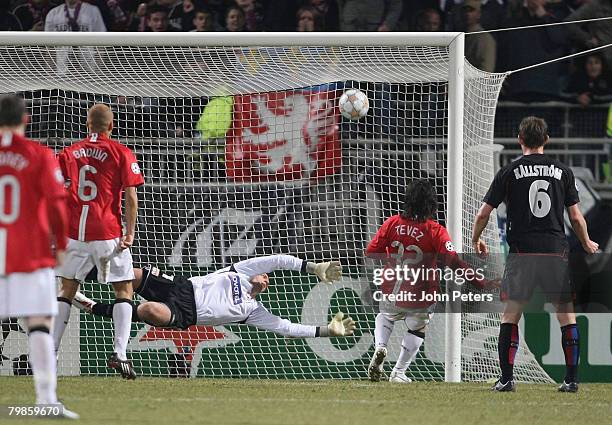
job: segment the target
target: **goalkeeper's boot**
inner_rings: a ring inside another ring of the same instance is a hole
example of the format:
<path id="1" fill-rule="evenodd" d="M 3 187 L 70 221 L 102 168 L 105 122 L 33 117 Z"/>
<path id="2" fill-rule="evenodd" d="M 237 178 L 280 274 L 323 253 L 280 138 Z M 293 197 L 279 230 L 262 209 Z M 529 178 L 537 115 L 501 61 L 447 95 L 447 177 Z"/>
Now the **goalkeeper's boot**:
<path id="1" fill-rule="evenodd" d="M 568 383 L 564 381 L 558 388 L 559 393 L 560 392 L 569 392 L 574 393 L 578 392 L 578 384 L 575 382 L 570 382 Z"/>
<path id="2" fill-rule="evenodd" d="M 387 351 L 386 347 L 378 347 L 375 351 L 371 361 L 368 368 L 368 376 L 371 381 L 375 382 L 379 382 L 381 378 L 383 371 L 383 364 L 385 359 L 387 355 Z"/>
<path id="3" fill-rule="evenodd" d="M 88 298 L 80 292 L 76 292 L 75 296 L 73 299 L 72 304 L 80 310 L 84 311 L 90 314 L 92 313 L 93 306 L 97 303 L 96 302 Z"/>
<path id="4" fill-rule="evenodd" d="M 393 369 L 390 376 L 389 381 L 389 382 L 396 383 L 406 384 L 412 382 L 411 378 L 410 378 L 406 376 L 404 371 L 400 371 Z"/>
<path id="5" fill-rule="evenodd" d="M 514 392 L 515 390 L 515 384 L 514 380 L 510 380 L 504 383 L 502 383 L 501 379 L 498 379 L 495 384 L 492 388 L 493 391 L 500 392 Z"/>
<path id="6" fill-rule="evenodd" d="M 109 359 L 107 363 L 108 367 L 116 370 L 121 374 L 122 378 L 130 380 L 136 379 L 136 374 L 131 361 L 127 360 L 120 360 L 117 355 L 117 353 L 113 353 Z"/>

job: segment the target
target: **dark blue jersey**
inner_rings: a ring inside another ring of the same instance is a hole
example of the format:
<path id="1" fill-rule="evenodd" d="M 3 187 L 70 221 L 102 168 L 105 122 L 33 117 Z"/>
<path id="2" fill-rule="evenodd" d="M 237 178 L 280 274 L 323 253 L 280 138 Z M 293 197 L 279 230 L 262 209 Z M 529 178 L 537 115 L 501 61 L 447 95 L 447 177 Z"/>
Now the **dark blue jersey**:
<path id="1" fill-rule="evenodd" d="M 570 168 L 558 161 L 542 154 L 532 154 L 523 156 L 502 168 L 496 175 L 483 201 L 495 208 L 503 201 L 507 206 L 507 239 L 510 247 L 524 247 L 531 252 L 547 252 L 554 251 L 566 246 L 563 215 L 565 208 L 580 202 L 573 173 Z M 517 248 L 518 252 L 525 249 Z"/>

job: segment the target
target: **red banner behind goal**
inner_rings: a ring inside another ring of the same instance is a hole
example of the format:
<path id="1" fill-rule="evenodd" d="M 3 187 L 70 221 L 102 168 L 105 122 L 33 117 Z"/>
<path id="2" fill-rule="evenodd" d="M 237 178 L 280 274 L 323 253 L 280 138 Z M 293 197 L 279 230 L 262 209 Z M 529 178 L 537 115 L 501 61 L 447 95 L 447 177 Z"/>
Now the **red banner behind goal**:
<path id="1" fill-rule="evenodd" d="M 341 165 L 341 147 L 338 132 L 338 112 L 335 106 L 336 95 L 334 91 L 286 91 L 252 95 L 243 95 L 235 97 L 232 127 L 228 133 L 226 144 L 227 175 L 237 181 L 274 181 L 307 178 L 315 178 L 335 173 Z"/>

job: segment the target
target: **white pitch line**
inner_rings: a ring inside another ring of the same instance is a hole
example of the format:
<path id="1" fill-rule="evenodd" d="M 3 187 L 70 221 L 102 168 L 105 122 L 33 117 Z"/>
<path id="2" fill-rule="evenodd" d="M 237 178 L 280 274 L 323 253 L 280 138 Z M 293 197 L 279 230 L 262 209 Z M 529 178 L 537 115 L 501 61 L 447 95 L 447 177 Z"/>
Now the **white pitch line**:
<path id="1" fill-rule="evenodd" d="M 186 402 L 190 403 L 194 402 L 252 402 L 277 402 L 298 403 L 302 404 L 310 402 L 332 404 L 384 404 L 398 404 L 405 405 L 406 399 L 394 400 L 366 399 L 351 399 L 347 400 L 339 399 L 334 400 L 330 399 L 290 398 L 275 398 L 241 397 L 237 398 L 233 397 L 191 397 L 187 398 L 181 397 L 179 398 L 147 398 L 146 401 L 159 402 Z M 73 401 L 106 401 L 106 399 L 99 398 L 79 397 L 70 397 L 69 399 Z M 553 403 L 551 406 L 557 407 L 560 406 L 574 406 L 581 403 L 581 399 L 574 402 Z M 483 406 L 482 400 L 477 400 L 473 402 L 463 400 L 464 405 L 468 405 Z M 541 402 L 537 401 L 527 402 L 522 401 L 521 406 L 541 406 Z M 589 405 L 595 407 L 610 407 L 609 403 L 602 402 Z M 495 395 L 492 395 L 490 402 L 499 402 L 499 399 L 494 399 Z M 513 400 L 505 400 L 509 403 Z"/>

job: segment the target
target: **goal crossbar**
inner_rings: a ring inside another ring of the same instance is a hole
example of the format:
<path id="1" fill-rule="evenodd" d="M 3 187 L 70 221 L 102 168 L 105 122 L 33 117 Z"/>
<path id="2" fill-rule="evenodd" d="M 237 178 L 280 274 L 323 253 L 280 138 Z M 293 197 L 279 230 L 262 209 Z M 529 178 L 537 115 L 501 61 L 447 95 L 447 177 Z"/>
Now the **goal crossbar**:
<path id="1" fill-rule="evenodd" d="M 426 34 L 411 32 L 373 33 L 354 32 L 338 33 L 325 32 L 309 33 L 282 32 L 272 33 L 165 33 L 161 34 L 134 32 L 115 33 L 109 32 L 81 32 L 77 33 L 67 32 L 8 32 L 0 32 L 0 45 L 5 46 L 15 45 L 24 46 L 144 46 L 171 47 L 234 46 L 402 46 L 428 46 L 441 47 L 448 46 L 462 33 L 454 32 L 435 32 Z"/>

